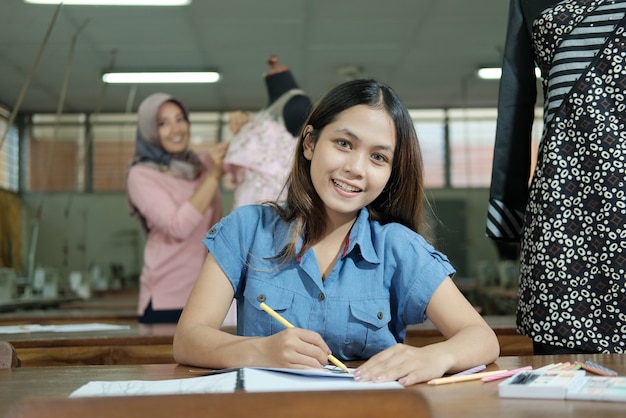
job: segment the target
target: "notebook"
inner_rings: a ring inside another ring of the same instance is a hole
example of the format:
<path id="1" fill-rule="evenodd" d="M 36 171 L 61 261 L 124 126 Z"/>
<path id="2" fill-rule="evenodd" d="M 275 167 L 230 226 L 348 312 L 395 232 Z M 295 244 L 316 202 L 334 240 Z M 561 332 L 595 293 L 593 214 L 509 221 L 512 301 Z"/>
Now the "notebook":
<path id="1" fill-rule="evenodd" d="M 154 381 L 137 380 L 123 381 L 92 381 L 82 386 L 70 394 L 70 397 L 103 396 L 129 396 L 204 393 L 228 393 L 237 391 L 254 392 L 277 392 L 346 390 L 387 389 L 403 389 L 402 385 L 395 381 L 382 383 L 364 382 L 355 382 L 352 374 L 346 373 L 332 366 L 317 370 L 305 370 L 270 368 L 250 368 L 228 369 L 212 371 L 207 370 L 205 376 Z"/>

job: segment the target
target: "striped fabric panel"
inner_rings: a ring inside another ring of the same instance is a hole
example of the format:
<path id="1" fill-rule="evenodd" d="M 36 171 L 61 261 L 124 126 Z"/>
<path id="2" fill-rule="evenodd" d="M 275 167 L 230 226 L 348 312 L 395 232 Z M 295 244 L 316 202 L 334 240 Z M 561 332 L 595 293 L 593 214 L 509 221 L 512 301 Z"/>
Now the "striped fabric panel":
<path id="1" fill-rule="evenodd" d="M 563 101 L 576 81 L 580 78 L 605 42 L 607 38 L 614 30 L 626 12 L 626 2 L 615 2 L 601 5 L 588 15 L 571 33 L 568 38 L 559 45 L 558 51 L 555 55 L 550 72 L 547 91 L 547 97 L 545 107 L 545 121 L 550 122 Z"/>
<path id="2" fill-rule="evenodd" d="M 488 237 L 512 240 L 519 240 L 521 236 L 524 214 L 518 210 L 512 210 L 506 207 L 504 203 L 495 199 L 491 199 L 489 202 L 486 231 Z"/>

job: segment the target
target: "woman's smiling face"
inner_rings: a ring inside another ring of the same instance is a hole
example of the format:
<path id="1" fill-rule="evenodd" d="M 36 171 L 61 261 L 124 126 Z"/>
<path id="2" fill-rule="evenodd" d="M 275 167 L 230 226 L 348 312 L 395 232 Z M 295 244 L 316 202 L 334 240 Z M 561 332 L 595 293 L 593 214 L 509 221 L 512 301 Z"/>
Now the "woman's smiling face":
<path id="1" fill-rule="evenodd" d="M 395 128 L 392 119 L 384 109 L 374 108 L 364 105 L 357 105 L 340 113 L 336 120 L 323 128 L 316 141 L 308 134 L 304 142 L 304 157 L 311 161 L 310 172 L 313 185 L 324 204 L 329 217 L 346 218 L 355 217 L 360 209 L 375 200 L 381 193 L 390 177 L 396 142 Z M 316 127 L 306 126 L 309 131 Z"/>
<path id="2" fill-rule="evenodd" d="M 169 101 L 165 101 L 159 108 L 157 116 L 158 131 L 161 147 L 170 154 L 175 154 L 183 152 L 188 149 L 189 141 L 189 124 L 182 109 L 176 103 Z"/>

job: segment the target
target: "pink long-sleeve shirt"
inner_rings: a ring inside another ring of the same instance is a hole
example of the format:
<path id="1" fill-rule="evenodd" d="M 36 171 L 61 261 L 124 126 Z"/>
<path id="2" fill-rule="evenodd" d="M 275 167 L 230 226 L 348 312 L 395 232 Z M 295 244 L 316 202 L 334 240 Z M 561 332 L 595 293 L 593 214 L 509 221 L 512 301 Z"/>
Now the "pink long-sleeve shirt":
<path id="1" fill-rule="evenodd" d="M 207 253 L 202 241 L 208 229 L 223 216 L 221 197 L 218 190 L 209 208 L 202 214 L 195 208 L 188 201 L 205 177 L 206 173 L 192 181 L 181 178 L 139 164 L 130 168 L 127 184 L 129 198 L 146 219 L 150 231 L 146 241 L 144 252 L 144 263 L 140 278 L 140 287 L 138 303 L 138 314 L 142 315 L 151 299 L 153 310 L 167 310 L 183 308 L 198 275 Z M 209 165 L 208 156 L 201 156 L 205 165 Z"/>

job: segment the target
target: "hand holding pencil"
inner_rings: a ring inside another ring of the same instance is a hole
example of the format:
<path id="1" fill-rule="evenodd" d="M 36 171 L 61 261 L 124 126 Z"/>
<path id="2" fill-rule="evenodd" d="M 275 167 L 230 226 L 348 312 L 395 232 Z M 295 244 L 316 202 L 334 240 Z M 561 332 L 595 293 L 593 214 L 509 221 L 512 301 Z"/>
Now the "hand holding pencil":
<path id="1" fill-rule="evenodd" d="M 294 326 L 288 321 L 263 302 L 260 305 L 261 308 L 283 325 L 287 328 L 294 328 Z M 349 369 L 339 360 L 331 354 L 328 354 L 328 358 L 330 362 L 331 362 L 336 366 L 344 370 L 345 372 L 350 373 Z"/>

